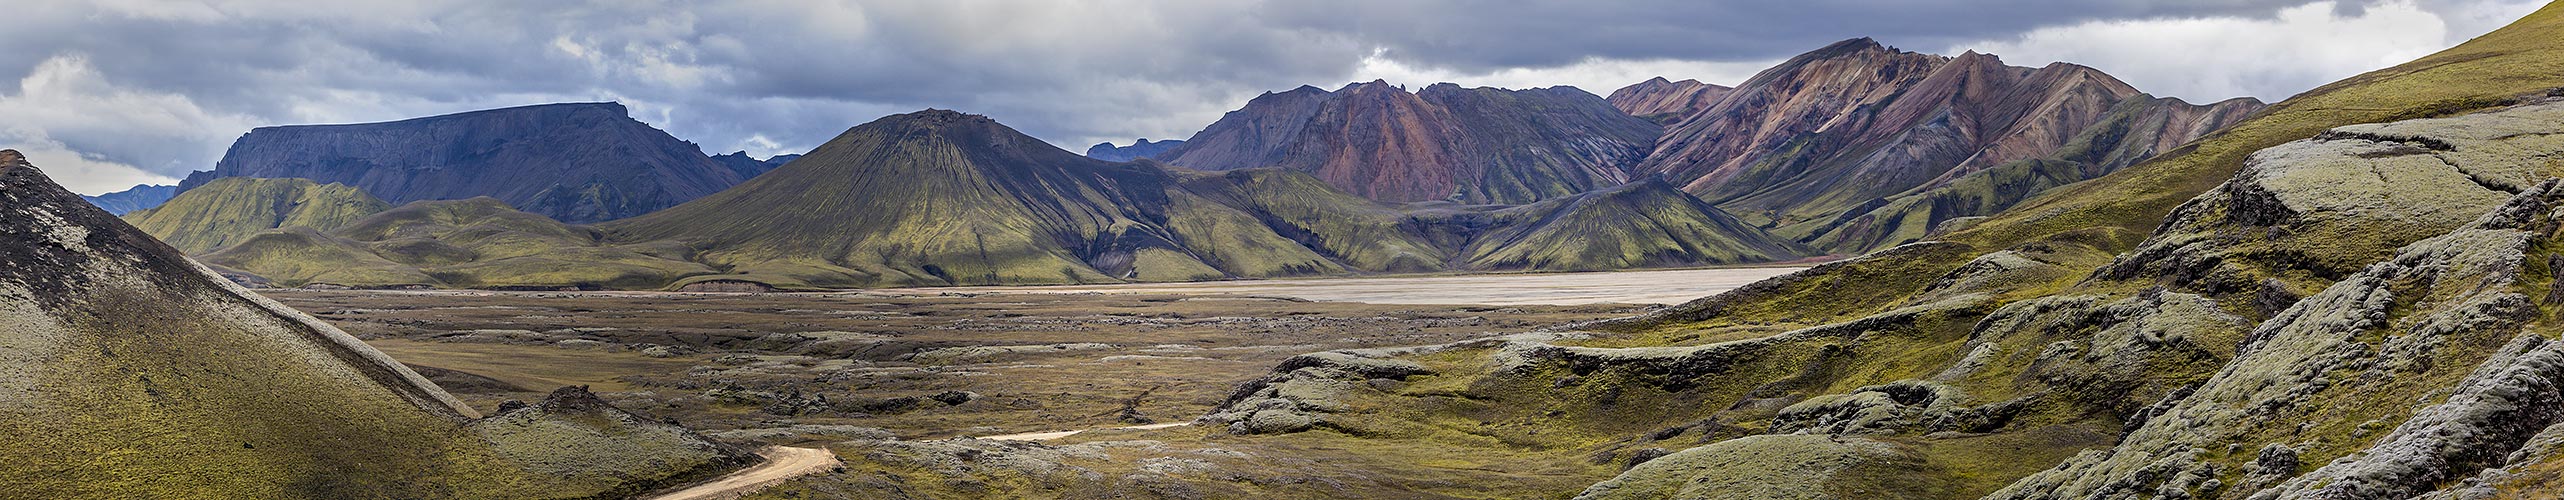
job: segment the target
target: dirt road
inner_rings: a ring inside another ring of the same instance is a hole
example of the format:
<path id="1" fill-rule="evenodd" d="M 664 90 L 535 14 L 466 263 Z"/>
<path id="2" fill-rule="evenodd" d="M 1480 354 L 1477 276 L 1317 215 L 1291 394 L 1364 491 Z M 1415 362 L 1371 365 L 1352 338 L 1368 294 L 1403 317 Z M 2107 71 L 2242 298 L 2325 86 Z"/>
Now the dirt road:
<path id="1" fill-rule="evenodd" d="M 1010 434 L 978 437 L 977 439 L 988 440 L 1031 441 L 1042 441 L 1063 438 L 1087 431 L 1100 429 L 1076 430 L 1041 432 Z M 1192 422 L 1174 422 L 1134 426 L 1107 428 L 1113 430 L 1149 430 L 1162 429 L 1190 425 Z"/>
<path id="2" fill-rule="evenodd" d="M 1163 293 L 1292 297 L 1306 300 L 1384 304 L 1555 305 L 1611 303 L 1642 304 L 1676 304 L 1730 290 L 1759 280 L 1805 269 L 1801 267 L 1740 267 L 1728 268 L 1607 272 L 1363 278 L 1337 278 L 1097 285 L 922 288 L 889 290 L 885 292 L 929 294 L 956 292 L 1003 293 Z"/>
<path id="3" fill-rule="evenodd" d="M 696 486 L 650 498 L 650 500 L 716 500 L 737 498 L 783 481 L 805 475 L 828 471 L 840 465 L 836 456 L 826 449 L 773 446 L 757 452 L 767 460 L 760 464 Z"/>

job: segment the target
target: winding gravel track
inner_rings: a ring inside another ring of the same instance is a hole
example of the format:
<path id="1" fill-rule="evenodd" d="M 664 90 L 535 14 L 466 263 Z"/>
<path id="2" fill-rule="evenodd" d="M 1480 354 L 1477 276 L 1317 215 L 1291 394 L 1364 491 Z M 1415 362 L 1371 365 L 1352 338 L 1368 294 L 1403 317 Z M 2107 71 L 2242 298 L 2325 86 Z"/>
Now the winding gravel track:
<path id="1" fill-rule="evenodd" d="M 825 449 L 770 446 L 757 453 L 767 461 L 750 468 L 735 472 L 712 481 L 677 491 L 652 497 L 648 500 L 717 500 L 737 498 L 789 479 L 831 470 L 839 466 L 840 462 L 833 453 Z"/>

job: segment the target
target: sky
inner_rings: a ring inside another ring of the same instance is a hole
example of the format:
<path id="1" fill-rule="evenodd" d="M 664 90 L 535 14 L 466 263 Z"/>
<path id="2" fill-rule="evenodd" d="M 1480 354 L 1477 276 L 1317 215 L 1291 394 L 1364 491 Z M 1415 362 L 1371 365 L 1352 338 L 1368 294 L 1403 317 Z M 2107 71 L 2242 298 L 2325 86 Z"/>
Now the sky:
<path id="1" fill-rule="evenodd" d="M 2150 93 L 2205 102 L 2246 95 L 2272 102 L 2328 82 L 2426 55 L 2499 27 L 2544 5 L 2522 0 L 2090 0 L 1586 0 L 1021 0 L 423 0 L 401 1 L 11 0 L 9 28 L 0 29 L 0 148 L 18 149 L 72 190 L 94 195 L 210 169 L 234 139 L 260 125 L 371 122 L 546 102 L 620 100 L 642 120 L 716 153 L 744 150 L 759 156 L 806 151 L 851 127 L 883 116 L 932 107 L 983 114 L 1075 152 L 1097 142 L 1184 138 L 1262 92 L 1381 79 L 1414 87 L 1440 82 L 1515 88 L 1573 85 L 1598 95 L 1656 76 L 1732 85 L 1783 59 L 1843 39 L 1867 36 L 1901 49 L 1946 54 L 1977 50 L 2025 67 L 2065 60 L 2102 69 Z"/>

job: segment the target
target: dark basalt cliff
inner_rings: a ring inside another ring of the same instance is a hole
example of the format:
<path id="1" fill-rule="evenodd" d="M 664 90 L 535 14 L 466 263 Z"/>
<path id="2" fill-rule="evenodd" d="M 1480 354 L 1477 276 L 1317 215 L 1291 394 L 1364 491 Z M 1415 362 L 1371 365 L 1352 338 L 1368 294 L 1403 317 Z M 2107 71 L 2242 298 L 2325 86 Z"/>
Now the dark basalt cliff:
<path id="1" fill-rule="evenodd" d="M 383 123 L 268 127 L 256 129 L 236 141 L 214 170 L 192 175 L 179 186 L 183 193 L 221 177 L 300 178 L 354 186 L 391 203 L 490 196 L 524 210 L 575 223 L 604 221 L 645 214 L 740 184 L 743 176 L 706 156 L 698 147 L 629 117 L 625 108 L 617 103 L 569 103 L 488 110 Z"/>

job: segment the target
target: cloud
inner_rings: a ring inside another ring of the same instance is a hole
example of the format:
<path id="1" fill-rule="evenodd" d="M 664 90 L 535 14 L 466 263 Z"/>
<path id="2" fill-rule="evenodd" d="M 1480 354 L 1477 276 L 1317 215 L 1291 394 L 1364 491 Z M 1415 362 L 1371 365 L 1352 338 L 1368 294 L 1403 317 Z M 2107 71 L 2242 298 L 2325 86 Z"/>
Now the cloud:
<path id="1" fill-rule="evenodd" d="M 1387 57 L 1383 49 L 1363 59 L 1353 74 L 1354 81 L 1378 79 L 1412 87 L 1448 82 L 1470 87 L 1482 86 L 1515 89 L 1556 86 L 1573 86 L 1599 96 L 1606 96 L 1618 88 L 1660 76 L 1668 76 L 1677 79 L 1697 79 L 1711 83 L 1732 86 L 1742 82 L 1758 72 L 1777 64 L 1779 60 L 1729 62 L 1662 59 L 1636 60 L 1593 57 L 1561 66 L 1532 68 L 1518 67 L 1471 73 L 1447 68 L 1419 67 Z"/>
<path id="2" fill-rule="evenodd" d="M 1735 84 L 1764 65 L 1845 37 L 1870 36 L 1905 48 L 1986 47 L 2019 62 L 2058 57 L 2086 62 L 2175 95 L 2252 93 L 2269 99 L 2293 93 L 2333 75 L 2392 63 L 2390 55 L 2432 51 L 2517 17 L 2534 5 L 2508 0 L 2362 0 L 2311 8 L 2302 0 L 1959 0 L 1924 2 L 1868 0 L 1602 0 L 1590 2 L 1511 0 L 704 0 L 347 0 L 37 0 L 12 4 L 12 29 L 1 31 L 0 80 L 21 82 L 15 94 L 0 89 L 1 147 L 56 145 L 68 155 L 171 177 L 211 166 L 230 141 L 253 126 L 377 121 L 545 102 L 621 99 L 642 119 L 715 152 L 747 150 L 761 154 L 806 150 L 852 126 L 889 114 L 931 107 L 978 112 L 1061 145 L 1185 137 L 1262 92 L 1371 79 L 1509 87 L 1574 85 L 1598 95 L 1655 75 Z M 2112 48 L 2150 26 L 2189 27 L 2178 46 L 2158 44 L 2153 52 Z M 2357 48 L 2324 53 L 2291 38 L 2310 35 Z M 2374 28 L 2388 34 L 2352 40 L 2340 30 Z M 2204 43 L 2224 50 L 2213 55 L 2172 52 Z"/>
<path id="3" fill-rule="evenodd" d="M 2068 61 L 2098 68 L 2152 93 L 2205 102 L 2236 96 L 2257 96 L 2273 101 L 2339 79 L 2419 58 L 2491 28 L 2480 21 L 2492 12 L 2508 21 L 2535 9 L 2535 4 L 2478 4 L 2465 6 L 2472 19 L 2460 24 L 2408 0 L 2359 7 L 2327 1 L 2283 9 L 2270 18 L 2200 17 L 2097 21 L 2034 30 L 2012 37 L 1957 44 L 1950 51 L 1972 50 L 2002 55 L 2013 64 Z M 2470 29 L 2451 29 L 2461 24 Z"/>
<path id="4" fill-rule="evenodd" d="M 15 93 L 0 92 L 0 142 L 0 146 L 19 149 L 60 181 L 83 193 L 117 190 L 132 185 L 125 181 L 160 181 L 200 165 L 199 159 L 219 154 L 229 138 L 246 129 L 249 118 L 206 111 L 184 95 L 127 89 L 107 80 L 83 55 L 63 55 L 42 61 L 18 83 Z"/>

